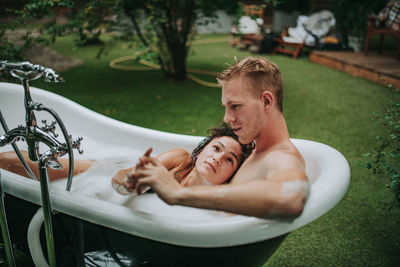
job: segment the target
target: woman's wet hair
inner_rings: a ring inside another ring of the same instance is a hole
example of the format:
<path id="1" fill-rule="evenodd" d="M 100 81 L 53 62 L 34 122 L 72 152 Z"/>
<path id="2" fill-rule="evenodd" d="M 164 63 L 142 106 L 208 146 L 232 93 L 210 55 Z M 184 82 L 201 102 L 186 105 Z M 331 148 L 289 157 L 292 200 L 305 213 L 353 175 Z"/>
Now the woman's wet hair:
<path id="1" fill-rule="evenodd" d="M 201 141 L 198 145 L 192 152 L 193 165 L 194 164 L 195 164 L 198 156 L 202 151 L 213 139 L 221 137 L 226 137 L 224 136 L 230 137 L 237 141 L 240 144 L 241 148 L 241 153 L 240 158 L 238 164 L 238 169 L 249 155 L 250 155 L 255 147 L 255 143 L 253 142 L 244 145 L 239 142 L 238 138 L 233 131 L 229 124 L 225 123 L 221 123 L 219 126 L 212 128 L 208 130 L 208 136 Z M 234 173 L 232 176 L 236 173 L 236 169 Z"/>

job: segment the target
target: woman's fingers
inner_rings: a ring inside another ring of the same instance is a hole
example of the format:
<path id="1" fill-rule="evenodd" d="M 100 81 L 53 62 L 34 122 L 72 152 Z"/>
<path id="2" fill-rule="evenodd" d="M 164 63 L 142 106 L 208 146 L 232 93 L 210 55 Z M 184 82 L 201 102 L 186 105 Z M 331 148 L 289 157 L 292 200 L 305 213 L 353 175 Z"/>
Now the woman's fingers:
<path id="1" fill-rule="evenodd" d="M 153 149 L 150 146 L 150 148 L 146 150 L 146 151 L 143 155 L 143 156 L 139 158 L 139 162 L 136 164 L 135 168 L 137 169 L 142 167 L 146 164 L 145 161 L 140 160 L 143 159 L 150 157 L 151 154 Z"/>
<path id="2" fill-rule="evenodd" d="M 146 163 L 145 159 L 151 158 L 150 157 L 150 156 L 152 152 L 152 148 L 149 148 L 144 154 L 143 156 L 139 158 L 139 162 L 141 166 L 144 166 Z"/>
<path id="3" fill-rule="evenodd" d="M 126 169 L 118 171 L 116 175 L 112 179 L 112 186 L 114 190 L 121 194 L 126 195 L 131 193 L 135 191 L 136 189 L 137 180 L 143 177 L 146 174 L 136 171 L 146 169 L 145 165 L 149 163 L 153 162 L 150 157 L 153 149 L 151 148 L 147 149 L 134 168 Z"/>
<path id="4" fill-rule="evenodd" d="M 146 159 L 149 159 L 152 152 L 152 148 L 149 148 L 143 155 L 143 156 L 139 158 L 139 162 L 136 164 L 135 169 L 143 168 L 147 163 L 148 165 L 148 160 Z"/>
<path id="5" fill-rule="evenodd" d="M 128 195 L 132 193 L 127 187 L 121 184 L 112 183 L 112 186 L 115 191 L 122 195 Z"/>
<path id="6" fill-rule="evenodd" d="M 148 157 L 144 158 L 140 158 L 139 160 L 143 163 L 143 166 L 147 165 L 150 166 L 150 164 L 154 166 L 158 166 L 162 165 L 163 166 L 161 162 L 156 158 Z"/>
<path id="7" fill-rule="evenodd" d="M 151 154 L 153 149 L 152 148 L 151 146 L 144 154 L 143 156 L 146 157 L 150 157 L 150 153 Z"/>
<path id="8" fill-rule="evenodd" d="M 141 157 L 139 160 L 146 164 L 150 163 L 154 165 L 157 165 L 158 160 L 156 158 L 150 157 Z"/>
<path id="9" fill-rule="evenodd" d="M 112 187 L 112 188 L 120 194 L 125 195 L 129 195 L 134 190 L 134 186 L 130 180 L 128 176 L 130 169 L 119 170 L 118 173 L 111 179 Z"/>
<path id="10" fill-rule="evenodd" d="M 113 181 L 113 188 L 119 193 L 125 195 L 130 194 L 133 192 L 140 194 L 148 190 L 149 186 L 153 186 L 157 177 L 161 176 L 162 172 L 168 172 L 159 160 L 155 158 L 150 157 L 153 148 L 149 148 L 139 160 L 134 169 L 124 170 L 124 173 L 119 172 L 119 176 L 116 182 Z"/>

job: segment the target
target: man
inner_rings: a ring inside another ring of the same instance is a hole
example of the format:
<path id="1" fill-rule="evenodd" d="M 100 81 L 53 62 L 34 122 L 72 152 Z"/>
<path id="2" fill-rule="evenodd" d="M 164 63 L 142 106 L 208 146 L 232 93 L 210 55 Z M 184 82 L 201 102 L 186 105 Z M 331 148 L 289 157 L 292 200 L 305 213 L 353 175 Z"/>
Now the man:
<path id="1" fill-rule="evenodd" d="M 229 184 L 210 186 L 182 187 L 170 176 L 164 175 L 157 160 L 146 156 L 141 158 L 141 162 L 137 167 L 136 172 L 130 175 L 128 188 L 132 190 L 136 188 L 140 194 L 142 187 L 149 186 L 167 203 L 173 205 L 182 205 L 210 209 L 220 210 L 233 213 L 264 218 L 295 217 L 301 215 L 308 193 L 309 185 L 305 170 L 305 161 L 290 140 L 283 112 L 283 85 L 280 71 L 276 64 L 260 57 L 248 57 L 236 63 L 221 73 L 218 80 L 222 86 L 222 103 L 225 107 L 224 121 L 230 124 L 241 143 L 245 144 L 255 141 L 256 147 L 237 172 Z"/>

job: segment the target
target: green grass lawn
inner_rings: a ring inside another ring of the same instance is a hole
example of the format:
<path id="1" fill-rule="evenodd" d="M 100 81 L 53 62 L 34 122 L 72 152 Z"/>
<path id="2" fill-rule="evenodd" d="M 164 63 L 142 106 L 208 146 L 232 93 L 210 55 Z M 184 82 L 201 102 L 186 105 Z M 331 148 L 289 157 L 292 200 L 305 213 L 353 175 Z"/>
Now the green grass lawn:
<path id="1" fill-rule="evenodd" d="M 382 131 L 371 121 L 371 112 L 381 110 L 381 105 L 389 101 L 390 91 L 387 87 L 312 63 L 304 56 L 297 60 L 281 55 L 265 55 L 280 66 L 284 80 L 285 92 L 284 111 L 290 133 L 293 138 L 309 139 L 327 144 L 339 150 L 348 159 L 351 169 L 351 181 L 349 189 L 343 200 L 325 215 L 311 223 L 291 233 L 282 245 L 265 266 L 394 266 L 400 263 L 400 209 L 389 211 L 384 209 L 386 203 L 390 202 L 393 197 L 386 187 L 388 179 L 375 177 L 367 170 L 360 166 L 364 159 L 361 155 L 372 150 L 375 137 Z M 97 52 L 97 47 L 88 47 L 75 50 L 71 49 L 71 38 L 62 38 L 52 46 L 62 54 L 83 59 L 84 63 L 80 66 L 63 73 L 66 83 L 53 84 L 36 81 L 31 85 L 55 92 L 93 110 L 119 120 L 141 126 L 164 131 L 194 135 L 205 135 L 207 129 L 222 120 L 224 112 L 220 99 L 220 89 L 202 86 L 190 80 L 179 82 L 170 82 L 165 80 L 160 71 L 124 71 L 111 69 L 108 64 L 112 59 L 133 54 L 135 50 L 124 43 L 116 44 L 106 55 L 99 59 L 94 58 Z M 224 69 L 227 63 L 232 63 L 235 55 L 239 60 L 251 53 L 231 48 L 226 42 L 197 45 L 192 47 L 188 60 L 188 67 L 217 71 Z M 219 36 L 201 36 L 198 38 L 214 38 Z M 211 82 L 216 80 L 212 77 L 203 77 Z"/>

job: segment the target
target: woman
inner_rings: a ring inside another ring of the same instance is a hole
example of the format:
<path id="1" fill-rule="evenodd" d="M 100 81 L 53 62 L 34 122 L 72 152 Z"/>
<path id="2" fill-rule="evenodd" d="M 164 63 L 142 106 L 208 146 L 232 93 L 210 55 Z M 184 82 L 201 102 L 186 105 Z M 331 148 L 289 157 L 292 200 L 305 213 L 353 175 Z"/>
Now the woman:
<path id="1" fill-rule="evenodd" d="M 157 163 L 162 164 L 163 169 L 175 177 L 178 182 L 184 186 L 190 186 L 203 184 L 222 184 L 232 177 L 233 175 L 243 162 L 251 153 L 254 147 L 254 144 L 245 145 L 241 145 L 236 136 L 227 124 L 224 123 L 220 126 L 209 130 L 209 136 L 202 140 L 191 154 L 185 150 L 180 148 L 173 149 L 165 152 L 156 157 Z M 118 171 L 112 179 L 113 188 L 121 194 L 128 194 L 135 191 L 134 181 L 129 178 L 131 172 L 138 167 L 143 168 L 148 162 L 151 150 L 149 149 L 139 163 L 135 167 Z M 0 153 L 0 167 L 25 177 L 29 177 L 19 161 L 15 153 L 11 151 L 9 152 Z M 64 158 L 60 158 L 59 160 L 64 169 L 58 170 L 48 169 L 50 181 L 54 181 L 68 177 L 68 159 Z M 97 161 L 91 160 L 76 160 L 74 166 L 74 176 L 88 170 Z M 30 161 L 26 151 L 22 151 L 23 156 L 34 173 L 36 177 L 39 177 L 37 163 Z"/>
<path id="2" fill-rule="evenodd" d="M 143 157 L 139 159 L 139 163 L 134 167 L 127 169 L 120 170 L 112 179 L 113 188 L 120 194 L 127 194 L 144 192 L 143 188 L 136 189 L 136 183 L 137 179 L 131 179 L 135 176 L 146 175 L 153 175 L 161 179 L 167 176 L 173 176 L 178 183 L 183 186 L 208 185 L 216 185 L 228 182 L 247 157 L 249 156 L 254 148 L 254 144 L 241 145 L 236 136 L 228 124 L 224 123 L 218 127 L 209 129 L 209 135 L 203 140 L 198 145 L 191 154 L 186 150 L 179 148 L 170 150 L 161 154 L 154 159 L 150 158 L 151 149 L 148 150 Z"/>

